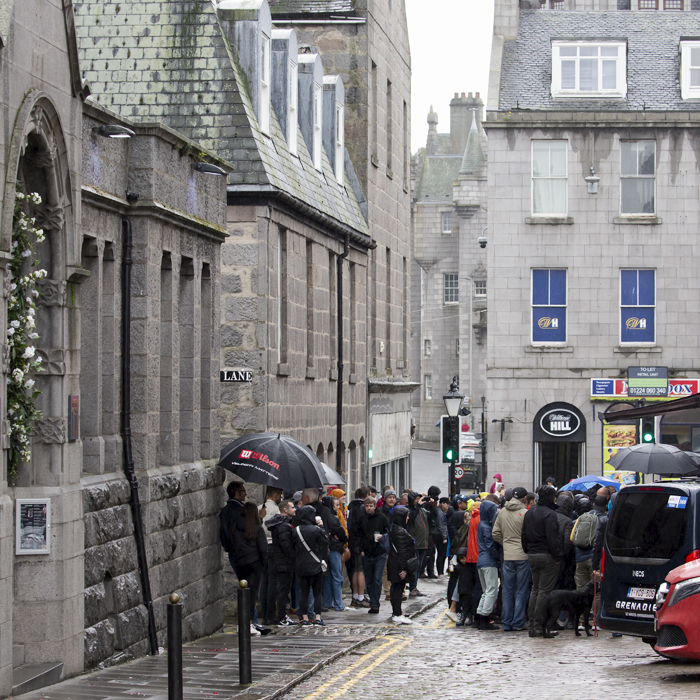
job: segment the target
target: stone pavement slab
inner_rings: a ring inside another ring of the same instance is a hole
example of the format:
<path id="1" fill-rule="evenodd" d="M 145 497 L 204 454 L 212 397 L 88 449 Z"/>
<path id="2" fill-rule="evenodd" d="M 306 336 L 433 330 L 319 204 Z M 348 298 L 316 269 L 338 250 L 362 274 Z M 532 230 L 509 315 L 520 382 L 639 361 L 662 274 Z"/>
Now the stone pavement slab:
<path id="1" fill-rule="evenodd" d="M 391 611 L 389 603 L 383 601 L 379 615 L 368 615 L 365 608 L 324 613 L 325 627 L 303 627 L 296 625 L 285 628 L 274 628 L 274 634 L 252 638 L 253 684 L 249 687 L 238 685 L 238 640 L 235 627 L 227 628 L 221 633 L 183 646 L 184 700 L 226 700 L 233 697 L 243 700 L 272 700 L 316 673 L 329 663 L 373 641 L 377 637 L 397 628 L 389 622 Z M 167 654 L 154 657 L 147 657 L 64 681 L 37 691 L 18 696 L 22 700 L 133 700 L 137 698 L 147 700 L 167 700 Z M 404 613 L 410 616 L 421 614 L 435 605 L 444 594 L 446 581 L 442 579 L 419 586 L 426 592 L 425 597 L 411 598 L 404 605 Z"/>

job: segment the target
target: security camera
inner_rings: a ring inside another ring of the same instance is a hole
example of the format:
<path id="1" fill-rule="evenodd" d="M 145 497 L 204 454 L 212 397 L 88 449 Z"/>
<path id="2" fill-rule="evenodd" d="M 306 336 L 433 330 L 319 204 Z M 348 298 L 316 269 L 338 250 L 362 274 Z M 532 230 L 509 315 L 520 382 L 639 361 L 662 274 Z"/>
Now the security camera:
<path id="1" fill-rule="evenodd" d="M 477 240 L 477 241 L 481 248 L 486 248 L 487 242 L 487 238 L 484 236 L 480 236 Z"/>

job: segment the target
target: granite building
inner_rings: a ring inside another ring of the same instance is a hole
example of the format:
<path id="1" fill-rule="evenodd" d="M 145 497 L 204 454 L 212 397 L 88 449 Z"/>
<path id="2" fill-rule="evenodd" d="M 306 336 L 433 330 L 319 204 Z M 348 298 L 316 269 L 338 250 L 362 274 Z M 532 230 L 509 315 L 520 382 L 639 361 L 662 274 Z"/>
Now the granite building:
<path id="1" fill-rule="evenodd" d="M 540 2 L 498 1 L 496 7 L 488 109 L 485 127 L 488 137 L 488 215 L 489 327 L 487 351 L 487 394 L 491 420 L 498 421 L 501 440 L 493 435 L 489 443 L 489 471 L 502 473 L 507 484 L 533 486 L 552 474 L 560 484 L 579 474 L 608 472 L 607 457 L 620 443 L 618 435 L 602 434 L 598 413 L 628 402 L 628 367 L 667 366 L 669 396 L 695 393 L 700 369 L 696 349 L 700 318 L 697 307 L 700 285 L 696 271 L 698 213 L 700 106 L 696 68 L 700 54 L 695 3 L 633 1 L 596 4 L 571 0 L 540 7 Z M 657 441 L 690 446 L 700 417 L 692 412 L 657 425 Z M 636 442 L 636 429 L 632 424 L 625 439 Z"/>
<path id="2" fill-rule="evenodd" d="M 413 253 L 412 268 L 412 286 L 415 302 L 412 307 L 411 338 L 414 380 L 422 386 L 413 396 L 413 413 L 418 440 L 440 442 L 440 432 L 436 424 L 445 412 L 443 397 L 455 375 L 459 378 L 460 391 L 466 396 L 465 404 L 477 413 L 468 423 L 480 417 L 481 397 L 485 390 L 486 298 L 487 285 L 486 252 L 478 243 L 486 225 L 486 139 L 482 128 L 483 102 L 477 92 L 475 96 L 456 93 L 450 103 L 450 132 L 438 133 L 438 115 L 431 110 L 427 117 L 428 129 L 426 144 L 414 157 L 415 182 L 412 200 Z"/>
<path id="3" fill-rule="evenodd" d="M 353 490 L 361 481 L 377 485 L 388 484 L 401 488 L 409 485 L 410 466 L 411 395 L 417 386 L 411 379 L 410 358 L 410 51 L 404 2 L 380 0 L 270 0 L 274 25 L 295 29 L 301 45 L 308 45 L 320 54 L 325 71 L 341 76 L 345 92 L 345 128 L 347 149 L 362 191 L 361 204 L 366 215 L 370 235 L 377 245 L 368 254 L 367 280 L 363 301 L 366 307 L 366 343 L 363 349 L 367 371 L 366 398 L 366 434 L 356 456 L 346 448 L 351 444 L 344 438 L 340 461 L 351 474 L 359 461 L 358 479 L 350 483 Z"/>
<path id="4" fill-rule="evenodd" d="M 229 377 L 251 376 L 251 382 L 221 383 L 221 438 L 223 445 L 244 433 L 269 430 L 289 434 L 309 446 L 323 460 L 335 466 L 338 452 L 342 455 L 341 469 L 352 487 L 360 482 L 360 461 L 367 441 L 366 320 L 368 253 L 375 245 L 363 212 L 364 194 L 345 147 L 345 91 L 343 82 L 322 63 L 322 57 L 299 40 L 294 30 L 273 26 L 267 0 L 166 3 L 155 14 L 141 2 L 82 2 L 77 18 L 81 58 L 96 101 L 134 120 L 158 118 L 208 148 L 233 165 L 227 183 L 227 240 L 222 247 L 221 270 L 220 362 Z"/>
<path id="5" fill-rule="evenodd" d="M 3 328 L 1 469 L 0 474 L 0 696 L 21 693 L 95 666 L 131 658 L 163 643 L 166 596 L 177 589 L 183 594 L 186 637 L 211 633 L 223 623 L 218 517 L 223 476 L 218 467 L 218 340 L 220 247 L 225 235 L 225 181 L 197 170 L 205 162 L 225 174 L 230 166 L 206 149 L 158 123 L 136 124 L 90 102 L 79 59 L 73 4 L 66 0 L 31 0 L 0 4 L 0 52 L 4 85 L 1 159 L 3 176 L 0 253 L 3 268 L 0 319 Z M 15 406 L 18 380 L 26 393 L 37 388 L 38 418 L 30 427 Z M 27 341 L 23 357 L 38 357 L 42 363 L 26 377 L 16 367 L 19 334 Z M 30 275 L 36 277 L 37 296 L 17 297 Z M 30 437 L 20 460 L 14 458 L 21 444 L 22 429 Z M 7 322 L 26 303 L 26 319 Z M 131 294 L 124 284 L 130 267 Z"/>

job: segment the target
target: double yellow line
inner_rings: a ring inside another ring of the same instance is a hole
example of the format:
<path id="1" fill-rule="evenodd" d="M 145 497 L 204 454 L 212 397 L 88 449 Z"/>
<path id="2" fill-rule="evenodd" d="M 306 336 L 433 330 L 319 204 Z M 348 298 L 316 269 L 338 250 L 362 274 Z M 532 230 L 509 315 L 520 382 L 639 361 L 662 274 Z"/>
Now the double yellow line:
<path id="1" fill-rule="evenodd" d="M 368 674 L 392 656 L 398 653 L 414 640 L 400 637 L 391 639 L 379 646 L 364 656 L 368 658 L 363 658 L 336 674 L 332 680 L 326 682 L 310 694 L 305 696 L 303 700 L 312 700 L 321 696 L 326 700 L 334 700 L 346 694 L 351 688 Z M 343 677 L 352 674 L 359 668 L 374 658 L 374 660 L 349 678 L 346 682 L 337 687 Z M 337 689 L 329 695 L 323 695 L 327 690 L 333 687 Z"/>

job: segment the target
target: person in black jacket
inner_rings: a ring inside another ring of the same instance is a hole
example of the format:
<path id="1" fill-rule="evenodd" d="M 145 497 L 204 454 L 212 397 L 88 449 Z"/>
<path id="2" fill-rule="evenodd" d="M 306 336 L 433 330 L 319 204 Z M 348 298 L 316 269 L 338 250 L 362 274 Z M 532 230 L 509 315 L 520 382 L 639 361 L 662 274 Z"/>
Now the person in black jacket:
<path id="1" fill-rule="evenodd" d="M 409 512 L 407 508 L 398 505 L 394 510 L 392 516 L 392 523 L 389 535 L 390 545 L 387 568 L 388 579 L 391 583 L 390 595 L 392 608 L 392 616 L 391 621 L 395 624 L 412 624 L 411 620 L 402 614 L 402 599 L 405 586 L 410 577 L 408 570 L 408 561 L 415 557 L 415 552 L 413 539 L 406 530 Z"/>
<path id="2" fill-rule="evenodd" d="M 426 595 L 418 590 L 417 583 L 420 571 L 424 563 L 429 544 L 430 535 L 429 514 L 426 508 L 426 503 L 430 500 L 428 496 L 424 496 L 416 492 L 412 491 L 408 494 L 409 512 L 407 530 L 414 540 L 416 555 L 419 561 L 419 568 L 412 576 L 409 582 L 409 597 L 418 597 Z"/>
<path id="3" fill-rule="evenodd" d="M 458 580 L 458 572 L 453 557 L 456 557 L 458 550 L 462 547 L 466 547 L 470 517 L 468 510 L 468 499 L 465 495 L 459 494 L 455 497 L 455 510 L 449 519 L 447 523 L 449 538 L 449 554 L 452 564 L 448 582 L 447 599 L 451 604 L 454 590 Z M 466 528 L 462 529 L 465 523 L 466 521 Z M 456 611 L 456 605 L 453 611 Z"/>
<path id="4" fill-rule="evenodd" d="M 343 582 L 342 563 L 341 559 L 347 540 L 347 536 L 339 519 L 335 514 L 338 509 L 338 499 L 326 495 L 322 500 L 323 505 L 330 511 L 330 542 L 328 558 L 328 572 L 324 578 L 323 593 L 323 607 L 328 609 L 332 606 L 337 611 L 343 611 L 342 588 Z"/>
<path id="5" fill-rule="evenodd" d="M 269 551 L 268 572 L 271 581 L 276 581 L 275 609 L 267 611 L 273 621 L 272 624 L 287 626 L 293 622 L 286 615 L 287 600 L 291 589 L 295 562 L 294 553 L 293 530 L 290 522 L 296 511 L 294 504 L 291 500 L 284 500 L 279 504 L 280 513 L 266 518 L 264 523 L 272 537 L 272 543 Z"/>
<path id="6" fill-rule="evenodd" d="M 255 616 L 257 599 L 263 570 L 267 561 L 267 539 L 261 524 L 258 510 L 255 502 L 246 502 L 239 514 L 234 525 L 232 534 L 236 560 L 237 573 L 240 580 L 247 580 L 250 592 L 251 621 Z M 257 634 L 261 633 L 251 624 L 251 634 Z"/>
<path id="7" fill-rule="evenodd" d="M 322 562 L 327 558 L 329 541 L 325 529 L 317 524 L 316 510 L 310 505 L 306 505 L 299 509 L 295 518 L 299 523 L 294 532 L 294 542 L 296 562 L 295 569 L 301 592 L 298 608 L 302 611 L 302 625 L 312 625 L 307 616 L 309 592 L 313 590 L 315 619 L 312 624 L 325 625 L 321 617 L 323 602 L 322 594 L 323 580 L 323 571 Z"/>
<path id="8" fill-rule="evenodd" d="M 362 563 L 370 599 L 370 608 L 368 612 L 372 614 L 378 614 L 380 605 L 380 599 L 382 588 L 382 577 L 387 558 L 387 553 L 381 541 L 382 535 L 389 532 L 389 522 L 383 513 L 376 509 L 376 500 L 368 495 L 364 502 L 365 511 L 360 518 L 361 544 Z"/>
<path id="9" fill-rule="evenodd" d="M 538 490 L 538 503 L 523 516 L 523 526 L 521 534 L 521 541 L 524 552 L 528 555 L 532 578 L 532 588 L 528 607 L 529 637 L 542 637 L 547 595 L 555 588 L 559 573 L 559 563 L 563 556 L 559 525 L 555 510 L 556 489 L 549 485 L 543 485 Z M 552 635 L 558 634 L 553 630 Z"/>
<path id="10" fill-rule="evenodd" d="M 247 494 L 244 483 L 240 481 L 231 481 L 227 486 L 228 501 L 220 513 L 220 538 L 221 544 L 228 556 L 230 564 L 234 572 L 238 577 L 236 566 L 235 554 L 232 534 L 235 522 L 242 509 Z"/>
<path id="11" fill-rule="evenodd" d="M 361 533 L 359 527 L 360 518 L 364 510 L 364 499 L 369 495 L 369 488 L 360 486 L 355 493 L 355 499 L 349 504 L 347 514 L 348 540 L 351 557 L 346 566 L 352 587 L 352 597 L 351 608 L 369 608 L 370 604 L 364 597 L 365 579 L 361 555 Z"/>

